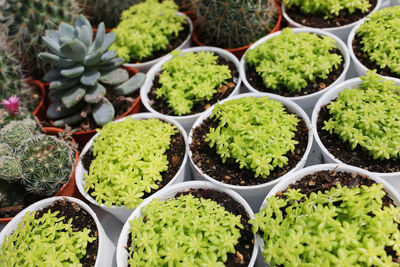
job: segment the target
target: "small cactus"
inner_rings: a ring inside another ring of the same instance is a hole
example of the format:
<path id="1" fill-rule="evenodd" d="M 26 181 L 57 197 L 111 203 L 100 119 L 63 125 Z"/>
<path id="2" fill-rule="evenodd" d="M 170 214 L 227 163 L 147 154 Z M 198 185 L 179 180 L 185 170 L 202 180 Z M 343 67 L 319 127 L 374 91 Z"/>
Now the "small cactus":
<path id="1" fill-rule="evenodd" d="M 12 156 L 1 156 L 0 159 L 0 176 L 1 180 L 9 182 L 17 182 L 21 180 L 22 176 L 22 169 L 20 164 L 20 160 Z"/>
<path id="2" fill-rule="evenodd" d="M 248 45 L 272 31 L 277 22 L 278 11 L 274 0 L 269 0 L 262 1 L 258 0 L 194 0 L 195 7 L 197 14 L 200 32 L 208 38 L 202 41 L 208 45 L 212 45 L 224 48 L 236 48 Z"/>
<path id="3" fill-rule="evenodd" d="M 16 148 L 20 145 L 27 139 L 31 138 L 37 131 L 37 124 L 34 120 L 30 119 L 25 119 L 21 121 L 12 121 L 8 124 L 3 127 L 0 131 L 0 143 L 5 143 L 12 147 Z"/>

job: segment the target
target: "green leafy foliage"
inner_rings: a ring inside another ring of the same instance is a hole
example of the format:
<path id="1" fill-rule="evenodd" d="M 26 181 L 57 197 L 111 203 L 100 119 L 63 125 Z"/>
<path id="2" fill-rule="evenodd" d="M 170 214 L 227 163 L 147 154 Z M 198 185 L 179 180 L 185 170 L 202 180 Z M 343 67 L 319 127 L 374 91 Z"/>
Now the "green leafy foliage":
<path id="1" fill-rule="evenodd" d="M 274 37 L 259 45 L 253 49 L 247 51 L 245 57 L 247 63 L 255 68 L 257 72 L 262 78 L 266 87 L 275 90 L 283 88 L 291 92 L 299 92 L 311 82 L 315 81 L 316 77 L 326 79 L 331 72 L 344 60 L 338 54 L 330 52 L 335 48 L 335 40 L 328 36 L 319 36 L 315 34 L 304 32 L 294 33 L 291 28 L 285 28 L 280 35 Z"/>
<path id="2" fill-rule="evenodd" d="M 81 231 L 74 230 L 72 226 L 72 218 L 66 223 L 61 222 L 65 217 L 57 218 L 58 211 L 52 213 L 49 209 L 48 213 L 43 214 L 43 218 L 35 219 L 35 213 L 26 213 L 13 233 L 5 238 L 5 240 L 0 247 L 0 261 L 3 266 L 80 266 L 80 259 L 86 255 L 86 250 L 87 244 L 92 242 L 97 238 L 89 236 L 90 230 L 86 228 Z"/>
<path id="3" fill-rule="evenodd" d="M 240 169 L 244 167 L 254 171 L 256 177 L 261 176 L 265 179 L 273 169 L 277 167 L 281 167 L 287 164 L 288 159 L 285 155 L 290 151 L 294 150 L 297 143 L 294 138 L 299 120 L 294 114 L 288 114 L 281 102 L 264 97 L 257 98 L 253 97 L 244 97 L 228 101 L 222 104 L 217 104 L 213 110 L 211 118 L 218 122 L 218 128 L 211 128 L 207 136 L 206 140 L 211 147 L 215 147 L 216 151 L 221 157 L 223 162 L 231 158 L 240 164 Z"/>
<path id="4" fill-rule="evenodd" d="M 108 206 L 125 206 L 132 209 L 136 207 L 143 201 L 141 198 L 145 192 L 150 193 L 152 189 L 156 189 L 160 186 L 156 183 L 162 180 L 161 172 L 168 170 L 168 163 L 166 152 L 170 145 L 171 140 L 171 136 L 177 132 L 176 127 L 170 124 L 157 119 L 136 120 L 129 118 L 117 123 L 110 123 L 104 126 L 102 130 L 93 142 L 93 151 L 95 158 L 91 163 L 90 167 L 89 174 L 85 175 L 85 188 L 86 192 L 93 190 L 91 194 L 98 202 Z"/>
<path id="5" fill-rule="evenodd" d="M 338 16 L 340 11 L 345 10 L 351 14 L 357 11 L 360 11 L 364 13 L 368 11 L 371 6 L 369 0 L 283 0 L 283 3 L 289 6 L 289 7 L 294 6 L 298 7 L 305 14 L 319 15 L 323 15 L 327 18 Z"/>
<path id="6" fill-rule="evenodd" d="M 382 68 L 388 67 L 394 73 L 400 74 L 400 44 L 399 40 L 400 32 L 400 6 L 393 6 L 395 7 L 386 8 L 371 14 L 364 22 L 357 31 L 357 35 L 361 36 L 362 50 L 368 54 L 370 60 L 377 63 Z"/>
<path id="7" fill-rule="evenodd" d="M 284 193 L 285 198 L 273 196 L 269 198 L 265 208 L 255 215 L 255 219 L 250 221 L 253 225 L 253 232 L 262 231 L 265 244 L 262 254 L 271 266 L 281 265 L 288 266 L 334 266 L 399 266 L 386 251 L 385 247 L 391 247 L 398 255 L 400 254 L 399 207 L 389 206 L 382 206 L 382 198 L 386 195 L 382 184 L 374 184 L 370 187 L 365 186 L 349 188 L 338 185 L 324 192 L 312 193 L 308 197 L 297 190 L 291 189 Z"/>
<path id="8" fill-rule="evenodd" d="M 132 235 L 132 242 L 128 263 L 132 266 L 206 266 L 223 267 L 229 253 L 235 253 L 235 247 L 240 237 L 240 229 L 244 228 L 240 221 L 240 215 L 236 216 L 230 213 L 220 206 L 214 201 L 201 198 L 196 198 L 189 194 L 175 198 L 162 202 L 155 199 L 142 208 L 142 217 L 133 219 L 130 223 L 131 224 L 130 231 Z"/>
<path id="9" fill-rule="evenodd" d="M 210 100 L 217 91 L 226 81 L 232 77 L 228 65 L 218 65 L 217 60 L 218 56 L 211 52 L 202 52 L 194 53 L 192 52 L 184 53 L 177 51 L 172 52 L 173 57 L 162 65 L 162 72 L 159 81 L 162 86 L 157 89 L 157 98 L 161 97 L 166 99 L 169 105 L 177 115 L 184 115 L 190 113 L 193 106 L 194 102 L 205 99 Z"/>
<path id="10" fill-rule="evenodd" d="M 180 31 L 183 30 L 183 25 L 187 22 L 184 16 L 177 16 L 178 6 L 171 0 L 165 0 L 160 3 L 158 0 L 147 0 L 144 2 L 133 6 L 122 13 L 119 25 L 113 30 L 117 35 L 116 41 L 110 48 L 114 49 L 120 57 L 124 58 L 128 62 L 135 62 L 140 61 L 145 58 L 150 57 L 156 52 L 166 50 L 169 43 L 178 36 Z"/>
<path id="11" fill-rule="evenodd" d="M 362 81 L 359 88 L 347 89 L 339 93 L 338 98 L 327 105 L 328 110 L 332 117 L 328 121 L 324 121 L 324 130 L 337 134 L 345 142 L 350 143 L 352 150 L 359 146 L 367 151 L 374 159 L 378 159 L 400 158 L 400 86 L 395 86 L 393 81 L 383 79 L 374 72 L 369 71 L 366 76 L 361 77 Z"/>

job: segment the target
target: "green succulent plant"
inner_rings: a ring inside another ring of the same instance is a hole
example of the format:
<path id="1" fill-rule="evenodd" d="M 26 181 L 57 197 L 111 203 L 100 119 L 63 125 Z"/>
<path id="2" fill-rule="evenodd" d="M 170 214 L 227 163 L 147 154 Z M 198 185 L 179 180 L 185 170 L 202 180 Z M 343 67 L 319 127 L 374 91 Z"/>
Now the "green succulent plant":
<path id="1" fill-rule="evenodd" d="M 240 215 L 236 216 L 230 213 L 213 201 L 201 198 L 195 198 L 191 194 L 170 199 L 164 202 L 155 199 L 142 208 L 142 217 L 136 218 L 130 221 L 130 231 L 132 238 L 128 262 L 132 266 L 179 266 L 183 265 L 190 266 L 206 266 L 223 267 L 229 253 L 235 253 L 235 247 L 240 237 L 240 229 L 244 228 L 240 221 Z"/>
<path id="2" fill-rule="evenodd" d="M 322 129 L 336 134 L 345 142 L 349 144 L 353 150 L 358 146 L 365 150 L 375 159 L 400 159 L 400 86 L 396 86 L 392 80 L 387 80 L 382 78 L 373 71 L 368 71 L 366 76 L 359 77 L 363 80 L 358 88 L 347 89 L 339 93 L 338 98 L 327 105 L 331 117 L 328 121 L 324 121 L 324 125 Z"/>
<path id="3" fill-rule="evenodd" d="M 115 33 L 105 33 L 104 23 L 100 23 L 94 39 L 91 23 L 82 15 L 76 20 L 75 27 L 62 22 L 57 31 L 47 31 L 43 39 L 50 52 L 39 53 L 39 57 L 44 61 L 52 64 L 56 67 L 44 76 L 44 80 L 50 82 L 49 91 L 49 97 L 52 103 L 47 110 L 47 118 L 54 120 L 54 125 L 59 127 L 76 124 L 85 118 L 90 110 L 94 120 L 99 126 L 113 120 L 115 113 L 114 107 L 106 97 L 107 87 L 116 87 L 114 93 L 118 95 L 128 95 L 139 88 L 140 84 L 132 85 L 132 81 L 143 82 L 143 74 L 129 78 L 129 73 L 124 69 L 118 67 L 123 64 L 124 59 L 118 58 L 115 51 L 109 49 L 115 39 Z"/>
<path id="4" fill-rule="evenodd" d="M 361 25 L 359 29 L 357 29 L 356 34 L 361 37 L 362 50 L 368 54 L 369 60 L 376 63 L 382 69 L 387 67 L 393 72 L 400 75 L 400 44 L 399 40 L 400 32 L 400 6 L 395 6 L 383 9 L 371 14 Z"/>
<path id="5" fill-rule="evenodd" d="M 246 63 L 255 68 L 257 72 L 262 78 L 266 87 L 274 90 L 278 90 L 284 88 L 290 92 L 299 92 L 307 86 L 311 82 L 315 81 L 316 77 L 326 79 L 333 70 L 338 68 L 338 66 L 343 60 L 342 56 L 331 52 L 335 47 L 335 40 L 328 36 L 319 36 L 313 33 L 303 32 L 294 33 L 291 28 L 286 28 L 282 30 L 281 34 L 272 38 L 252 49 L 247 51 L 245 55 Z"/>

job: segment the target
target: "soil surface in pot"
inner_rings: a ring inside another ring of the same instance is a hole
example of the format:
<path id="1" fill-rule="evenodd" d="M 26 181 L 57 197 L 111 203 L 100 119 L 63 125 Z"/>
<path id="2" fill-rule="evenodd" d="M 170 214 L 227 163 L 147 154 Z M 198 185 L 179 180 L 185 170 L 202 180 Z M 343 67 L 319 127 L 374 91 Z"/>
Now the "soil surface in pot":
<path id="1" fill-rule="evenodd" d="M 326 79 L 319 78 L 317 77 L 314 82 L 310 83 L 304 88 L 299 92 L 290 92 L 287 87 L 282 87 L 275 90 L 270 88 L 267 88 L 263 81 L 262 77 L 258 74 L 255 67 L 246 64 L 246 77 L 251 86 L 260 92 L 264 92 L 276 94 L 287 97 L 303 96 L 315 93 L 320 91 L 326 88 L 339 78 L 342 73 L 344 69 L 344 58 L 338 49 L 333 49 L 331 52 L 339 55 L 343 58 L 342 63 L 338 65 L 338 67 L 333 69 Z"/>
<path id="2" fill-rule="evenodd" d="M 85 267 L 94 266 L 96 261 L 98 249 L 98 239 L 99 235 L 97 227 L 95 222 L 91 215 L 77 204 L 73 202 L 66 200 L 57 200 L 48 207 L 45 208 L 36 212 L 35 217 L 37 219 L 41 218 L 42 216 L 50 210 L 52 213 L 58 211 L 57 218 L 66 217 L 61 221 L 66 224 L 72 217 L 72 229 L 75 231 L 81 231 L 85 228 L 90 230 L 89 236 L 94 237 L 98 237 L 92 243 L 88 243 L 86 250 L 86 254 L 81 260 L 80 258 L 80 263 Z"/>
<path id="3" fill-rule="evenodd" d="M 182 192 L 176 194 L 175 197 L 176 198 L 182 195 L 186 195 L 191 194 L 197 198 L 201 198 L 213 200 L 223 207 L 229 212 L 235 215 L 241 215 L 241 224 L 245 227 L 240 230 L 241 236 L 238 243 L 235 247 L 236 252 L 235 254 L 231 253 L 227 253 L 227 261 L 225 262 L 225 266 L 234 267 L 241 267 L 248 266 L 251 258 L 254 244 L 254 236 L 251 225 L 248 222 L 249 218 L 247 213 L 243 206 L 241 205 L 226 193 L 210 189 L 190 189 L 190 190 Z M 130 248 L 132 240 L 132 236 L 133 235 L 129 234 L 127 244 L 128 249 Z"/>
<path id="4" fill-rule="evenodd" d="M 290 7 L 290 8 L 286 6 L 286 12 L 291 19 L 298 23 L 308 27 L 319 28 L 328 28 L 344 26 L 350 24 L 359 20 L 363 18 L 369 14 L 373 10 L 377 4 L 377 0 L 370 0 L 371 7 L 369 8 L 368 12 L 362 12 L 358 10 L 351 14 L 346 10 L 341 10 L 338 16 L 332 18 L 324 19 L 324 15 L 319 14 L 313 15 L 303 14 L 299 8 L 295 6 Z"/>
<path id="5" fill-rule="evenodd" d="M 171 141 L 170 148 L 166 152 L 167 158 L 169 163 L 167 171 L 161 173 L 162 177 L 162 181 L 157 181 L 156 183 L 159 187 L 156 189 L 152 189 L 150 193 L 145 192 L 141 199 L 144 199 L 166 186 L 174 177 L 180 168 L 182 164 L 184 158 L 185 152 L 185 142 L 182 134 L 179 132 L 171 136 Z M 89 171 L 91 162 L 95 159 L 92 149 L 90 149 L 82 156 L 82 162 L 85 169 Z M 91 195 L 93 191 L 92 189 L 89 193 Z"/>
<path id="6" fill-rule="evenodd" d="M 205 99 L 201 101 L 198 101 L 194 104 L 190 114 L 183 115 L 185 116 L 191 115 L 203 112 L 207 109 L 212 105 L 223 99 L 227 98 L 232 92 L 235 89 L 239 76 L 236 66 L 231 62 L 224 59 L 218 56 L 217 61 L 218 65 L 228 65 L 231 72 L 232 79 L 228 79 L 226 84 L 221 86 L 216 93 L 215 93 L 210 101 L 208 101 Z M 166 98 L 157 98 L 156 93 L 157 89 L 162 87 L 162 84 L 159 83 L 159 77 L 162 72 L 158 72 L 155 76 L 153 82 L 152 88 L 148 94 L 149 102 L 152 108 L 161 113 L 167 115 L 175 115 L 173 109 L 169 107 Z"/>
<path id="7" fill-rule="evenodd" d="M 356 34 L 354 40 L 353 38 L 352 44 L 353 50 L 355 55 L 362 65 L 363 65 L 369 69 L 372 70 L 376 69 L 378 74 L 385 76 L 387 76 L 394 77 L 400 79 L 400 74 L 392 72 L 388 67 L 382 68 L 372 61 L 370 61 L 368 53 L 367 53 L 363 51 L 362 50 L 364 46 L 361 42 L 362 38 L 359 34 Z"/>
<path id="8" fill-rule="evenodd" d="M 183 29 L 181 30 L 176 38 L 172 40 L 165 50 L 161 50 L 155 51 L 154 52 L 151 56 L 141 59 L 140 61 L 132 59 L 130 63 L 135 64 L 148 62 L 161 57 L 169 53 L 174 50 L 178 47 L 186 40 L 189 35 L 190 31 L 190 27 L 189 23 L 187 23 L 183 25 Z"/>
<path id="9" fill-rule="evenodd" d="M 325 124 L 322 122 L 329 120 L 331 117 L 325 105 L 320 111 L 317 122 L 317 130 L 321 141 L 326 148 L 331 154 L 344 163 L 350 165 L 359 167 L 372 172 L 387 173 L 400 172 L 400 161 L 392 159 L 386 160 L 373 159 L 368 153 L 359 146 L 352 150 L 350 144 L 346 142 L 343 142 L 341 138 L 336 134 L 331 134 L 327 131 L 321 129 Z"/>
<path id="10" fill-rule="evenodd" d="M 306 150 L 308 142 L 308 130 L 306 125 L 301 118 L 297 127 L 297 131 L 294 139 L 299 142 L 295 147 L 294 152 L 290 152 L 285 156 L 289 159 L 288 164 L 281 168 L 277 167 L 273 170 L 267 178 L 255 177 L 255 172 L 246 168 L 241 169 L 234 159 L 227 159 L 225 163 L 223 163 L 220 155 L 216 152 L 215 147 L 211 148 L 205 140 L 210 128 L 216 128 L 218 125 L 218 121 L 215 122 L 211 119 L 207 118 L 203 123 L 195 128 L 193 132 L 192 143 L 190 144 L 190 148 L 193 154 L 192 158 L 194 162 L 204 173 L 217 180 L 226 184 L 245 186 L 249 186 L 263 184 L 274 180 L 284 175 L 296 166 L 303 156 Z"/>

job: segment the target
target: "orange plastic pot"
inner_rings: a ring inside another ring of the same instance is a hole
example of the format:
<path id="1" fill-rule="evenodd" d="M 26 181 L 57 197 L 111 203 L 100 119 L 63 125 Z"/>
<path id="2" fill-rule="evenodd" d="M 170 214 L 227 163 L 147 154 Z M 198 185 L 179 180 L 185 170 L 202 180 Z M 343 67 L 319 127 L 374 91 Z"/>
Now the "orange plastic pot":
<path id="1" fill-rule="evenodd" d="M 28 82 L 28 84 L 35 86 L 41 94 L 41 99 L 38 105 L 34 111 L 32 112 L 33 116 L 40 118 L 44 118 L 46 113 L 45 102 L 47 98 L 47 94 L 46 92 L 45 85 L 41 82 L 33 79 L 29 79 Z"/>
<path id="2" fill-rule="evenodd" d="M 237 48 L 229 49 L 224 49 L 232 53 L 240 60 L 242 56 L 245 52 L 252 44 L 250 44 L 245 46 Z M 192 35 L 192 38 L 194 41 L 198 46 L 207 46 L 199 40 L 199 33 L 200 31 L 197 23 L 195 23 L 194 28 Z M 269 34 L 273 33 L 280 30 L 280 27 L 282 19 L 282 14 L 281 10 L 280 5 L 276 4 L 276 5 L 278 12 L 278 19 L 276 25 L 272 31 Z"/>
<path id="3" fill-rule="evenodd" d="M 186 4 L 185 4 L 180 7 L 179 6 L 179 11 L 187 16 L 193 21 L 195 21 L 197 16 L 196 15 L 196 10 L 197 9 L 193 8 L 193 3 L 191 2 Z"/>
<path id="4" fill-rule="evenodd" d="M 76 185 L 75 176 L 75 169 L 79 159 L 79 153 L 77 149 L 76 148 L 75 156 L 75 160 L 71 175 L 69 181 L 63 185 L 60 189 L 54 196 L 70 196 L 78 198 L 84 201 L 84 197 L 80 194 L 78 189 Z M 63 130 L 59 128 L 49 127 L 44 127 L 41 129 L 42 133 L 43 133 L 47 135 L 51 135 L 55 136 L 63 132 Z M 7 218 L 0 218 L 0 224 L 6 224 L 14 218 L 15 217 L 11 217 Z M 78 144 L 72 139 L 73 144 L 76 145 Z"/>

